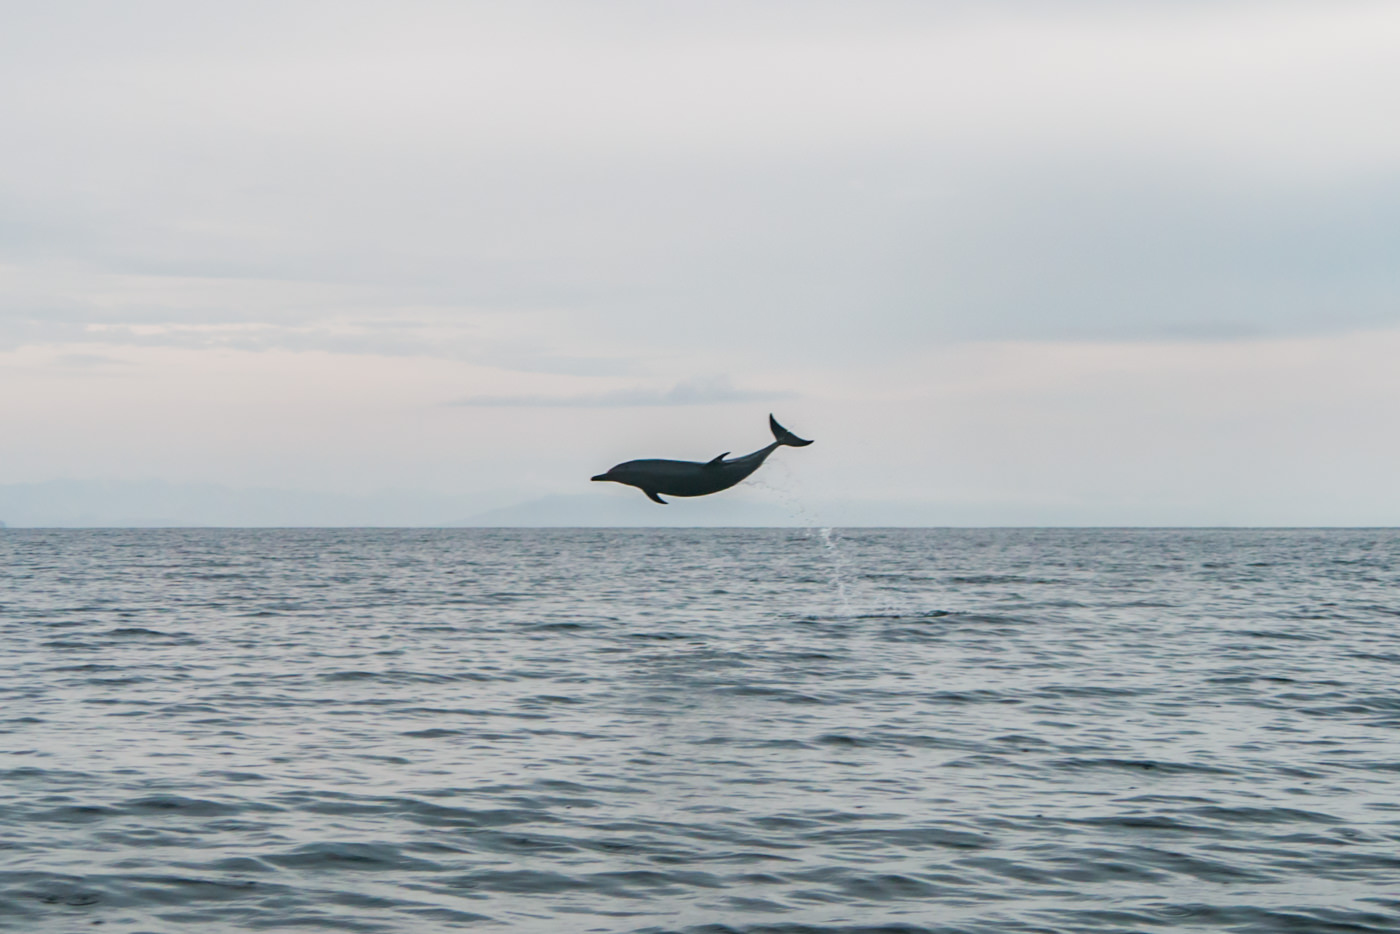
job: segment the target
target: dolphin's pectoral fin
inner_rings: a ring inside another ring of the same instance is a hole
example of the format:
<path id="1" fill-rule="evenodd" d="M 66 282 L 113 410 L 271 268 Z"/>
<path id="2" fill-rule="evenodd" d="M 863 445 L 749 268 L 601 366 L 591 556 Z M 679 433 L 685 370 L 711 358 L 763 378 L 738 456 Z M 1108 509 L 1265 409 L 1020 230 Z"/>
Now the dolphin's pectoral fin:
<path id="1" fill-rule="evenodd" d="M 660 498 L 656 491 L 647 489 L 642 490 L 652 501 L 664 505 L 668 505 L 668 502 Z"/>
<path id="2" fill-rule="evenodd" d="M 726 451 L 705 464 L 704 467 L 711 468 L 721 466 L 724 459 L 730 452 Z"/>

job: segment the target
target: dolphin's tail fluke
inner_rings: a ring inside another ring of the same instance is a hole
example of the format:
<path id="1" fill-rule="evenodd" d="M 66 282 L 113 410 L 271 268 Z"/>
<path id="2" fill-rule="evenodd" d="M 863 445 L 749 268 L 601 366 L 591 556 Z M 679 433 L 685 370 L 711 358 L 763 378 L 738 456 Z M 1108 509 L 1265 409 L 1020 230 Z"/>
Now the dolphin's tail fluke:
<path id="1" fill-rule="evenodd" d="M 778 423 L 774 417 L 770 414 L 770 427 L 775 438 L 778 444 L 792 446 L 803 446 L 810 445 L 813 441 L 801 439 Z"/>

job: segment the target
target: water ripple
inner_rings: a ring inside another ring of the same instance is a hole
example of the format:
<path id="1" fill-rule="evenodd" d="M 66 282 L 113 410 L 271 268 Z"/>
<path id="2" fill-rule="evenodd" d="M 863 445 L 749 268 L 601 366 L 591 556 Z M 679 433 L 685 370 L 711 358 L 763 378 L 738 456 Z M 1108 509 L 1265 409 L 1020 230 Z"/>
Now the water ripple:
<path id="1" fill-rule="evenodd" d="M 1210 931 L 1385 932 L 1400 930 L 1400 694 L 1393 675 L 1400 656 L 1400 534 L 1390 531 L 1063 530 L 903 531 L 632 530 L 0 531 L 0 790 L 0 929 L 23 931 L 321 930 L 407 932 L 467 929 L 785 934 Z"/>

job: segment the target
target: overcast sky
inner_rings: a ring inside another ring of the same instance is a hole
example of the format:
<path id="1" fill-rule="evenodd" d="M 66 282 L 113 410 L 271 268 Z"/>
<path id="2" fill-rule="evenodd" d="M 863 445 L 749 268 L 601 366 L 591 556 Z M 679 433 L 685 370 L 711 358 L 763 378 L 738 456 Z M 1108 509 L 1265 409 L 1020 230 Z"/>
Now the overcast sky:
<path id="1" fill-rule="evenodd" d="M 643 455 L 704 459 L 765 444 L 768 410 L 819 445 L 781 453 L 783 496 L 959 503 L 1013 504 L 1184 522 L 1400 524 L 1400 5 L 1393 2 L 1041 0 L 1037 2 L 355 3 L 54 2 L 0 4 L 0 484 L 71 478 L 147 479 L 354 493 L 387 487 L 520 498 L 562 493 L 631 494 L 586 482 L 613 462 Z"/>

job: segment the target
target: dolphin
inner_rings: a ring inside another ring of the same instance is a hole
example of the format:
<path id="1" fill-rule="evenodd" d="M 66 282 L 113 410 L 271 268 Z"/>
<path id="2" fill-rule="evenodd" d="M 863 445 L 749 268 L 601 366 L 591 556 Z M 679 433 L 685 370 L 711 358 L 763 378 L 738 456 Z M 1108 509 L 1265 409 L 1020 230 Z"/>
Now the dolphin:
<path id="1" fill-rule="evenodd" d="M 637 487 L 656 503 L 667 504 L 658 494 L 686 497 L 702 496 L 727 489 L 739 483 L 758 469 L 772 452 L 781 446 L 807 446 L 813 441 L 799 438 L 779 424 L 770 413 L 769 422 L 775 440 L 767 446 L 742 457 L 726 460 L 728 451 L 707 462 L 701 462 L 655 459 L 634 460 L 616 465 L 603 474 L 592 476 L 591 481 L 609 481 Z"/>

